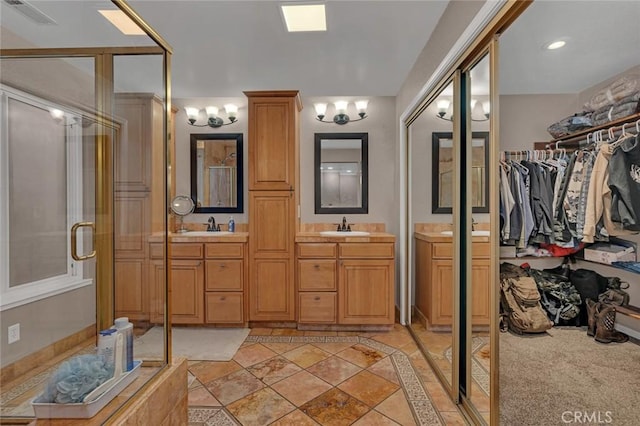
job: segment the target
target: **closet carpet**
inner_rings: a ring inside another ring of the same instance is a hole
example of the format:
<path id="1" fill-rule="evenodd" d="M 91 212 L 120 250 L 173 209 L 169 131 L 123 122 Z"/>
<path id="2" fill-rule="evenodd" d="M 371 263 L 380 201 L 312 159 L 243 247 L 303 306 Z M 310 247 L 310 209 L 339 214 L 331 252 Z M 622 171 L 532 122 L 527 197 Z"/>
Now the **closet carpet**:
<path id="1" fill-rule="evenodd" d="M 569 423 L 604 423 L 616 425 L 639 425 L 640 410 L 640 346 L 630 342 L 619 344 L 601 344 L 586 335 L 586 328 L 563 327 L 551 329 L 540 335 L 519 336 L 508 333 L 500 333 L 500 425 L 563 425 Z M 583 421 L 576 421 L 578 417 Z"/>

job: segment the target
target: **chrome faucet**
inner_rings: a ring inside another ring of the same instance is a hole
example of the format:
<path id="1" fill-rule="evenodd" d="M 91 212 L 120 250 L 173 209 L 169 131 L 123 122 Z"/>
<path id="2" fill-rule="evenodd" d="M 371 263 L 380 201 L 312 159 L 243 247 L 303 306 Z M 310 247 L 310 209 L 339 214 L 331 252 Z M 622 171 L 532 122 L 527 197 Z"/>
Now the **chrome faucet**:
<path id="1" fill-rule="evenodd" d="M 209 232 L 213 232 L 217 230 L 216 227 L 215 219 L 212 215 L 208 220 L 207 231 Z"/>

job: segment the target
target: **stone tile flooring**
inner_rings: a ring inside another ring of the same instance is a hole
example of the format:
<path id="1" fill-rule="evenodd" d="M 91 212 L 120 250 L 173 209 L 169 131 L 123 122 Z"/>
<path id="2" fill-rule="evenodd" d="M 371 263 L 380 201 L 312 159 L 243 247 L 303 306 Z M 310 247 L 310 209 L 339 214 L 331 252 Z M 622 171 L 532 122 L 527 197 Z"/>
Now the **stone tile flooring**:
<path id="1" fill-rule="evenodd" d="M 406 329 L 396 324 L 393 330 L 386 332 L 307 332 L 290 329 L 276 329 L 254 328 L 232 360 L 227 362 L 189 361 L 189 426 L 244 425 L 248 426 L 285 425 L 297 426 L 312 425 L 465 425 L 463 418 L 442 387 Z"/>

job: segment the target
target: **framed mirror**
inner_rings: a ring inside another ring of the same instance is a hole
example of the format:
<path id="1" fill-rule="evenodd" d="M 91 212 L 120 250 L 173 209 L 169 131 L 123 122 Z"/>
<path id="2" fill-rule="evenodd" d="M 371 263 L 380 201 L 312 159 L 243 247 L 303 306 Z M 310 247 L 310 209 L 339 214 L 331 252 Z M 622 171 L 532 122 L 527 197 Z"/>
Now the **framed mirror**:
<path id="1" fill-rule="evenodd" d="M 452 214 L 453 177 L 453 134 L 449 132 L 432 132 L 432 213 Z M 488 213 L 489 188 L 488 183 L 489 178 L 488 159 L 489 132 L 472 132 L 472 139 L 472 213 Z"/>
<path id="2" fill-rule="evenodd" d="M 315 214 L 352 214 L 357 213 L 364 214 L 368 213 L 368 133 L 315 133 L 314 165 L 315 183 Z"/>
<path id="3" fill-rule="evenodd" d="M 240 132 L 233 134 L 191 134 L 190 138 L 191 176 L 191 197 L 195 205 L 194 213 L 243 213 L 243 136 Z"/>

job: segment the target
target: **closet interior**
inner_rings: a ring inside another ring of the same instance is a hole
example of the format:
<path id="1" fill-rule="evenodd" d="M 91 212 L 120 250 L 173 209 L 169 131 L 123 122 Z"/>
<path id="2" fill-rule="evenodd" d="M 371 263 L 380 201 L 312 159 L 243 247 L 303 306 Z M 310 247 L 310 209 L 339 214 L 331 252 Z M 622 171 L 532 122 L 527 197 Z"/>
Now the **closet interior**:
<path id="1" fill-rule="evenodd" d="M 524 424 L 536 417 L 536 424 L 561 424 L 583 419 L 620 424 L 633 424 L 637 418 L 635 390 L 640 382 L 637 366 L 640 359 L 640 263 L 637 254 L 640 226 L 640 73 L 637 31 L 623 30 L 605 41 L 586 29 L 600 22 L 605 2 L 582 2 L 577 10 L 571 2 L 534 2 L 500 38 L 500 148 L 499 169 L 500 221 L 499 230 L 500 252 L 500 338 L 499 342 L 500 424 Z M 638 4 L 617 4 L 628 16 L 640 16 Z M 567 43 L 562 49 L 548 50 L 547 45 L 556 38 Z M 629 44 L 631 58 L 615 53 Z"/>

